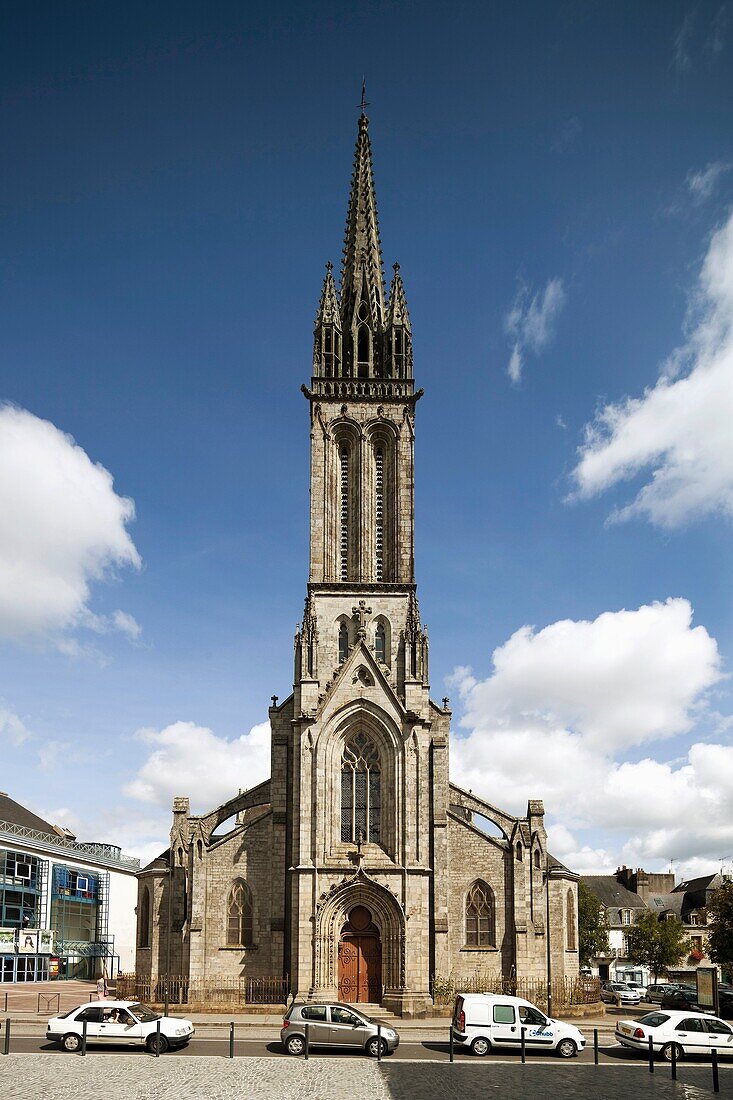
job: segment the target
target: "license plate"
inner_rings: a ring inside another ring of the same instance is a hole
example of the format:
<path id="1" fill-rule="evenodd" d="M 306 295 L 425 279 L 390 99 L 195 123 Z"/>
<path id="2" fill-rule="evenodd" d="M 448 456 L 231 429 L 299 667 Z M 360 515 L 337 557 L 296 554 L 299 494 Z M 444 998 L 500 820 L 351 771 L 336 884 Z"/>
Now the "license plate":
<path id="1" fill-rule="evenodd" d="M 620 1032 L 625 1035 L 632 1035 L 632 1030 L 629 1026 L 620 1025 L 619 1028 Z"/>

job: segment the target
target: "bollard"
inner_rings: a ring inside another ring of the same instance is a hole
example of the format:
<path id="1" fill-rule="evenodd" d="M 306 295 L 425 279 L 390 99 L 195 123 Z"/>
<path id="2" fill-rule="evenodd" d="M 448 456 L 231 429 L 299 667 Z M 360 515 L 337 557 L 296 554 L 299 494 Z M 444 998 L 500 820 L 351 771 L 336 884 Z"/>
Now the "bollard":
<path id="1" fill-rule="evenodd" d="M 304 1028 L 305 1034 L 305 1041 L 304 1056 L 307 1061 L 309 1057 L 309 1025 L 306 1021 Z"/>
<path id="2" fill-rule="evenodd" d="M 87 1038 L 87 1019 L 83 1020 L 82 1033 L 82 1041 L 81 1052 L 82 1056 L 86 1056 Z"/>
<path id="3" fill-rule="evenodd" d="M 7 1017 L 5 1025 L 5 1032 L 4 1047 L 3 1051 L 4 1055 L 8 1055 L 10 1048 L 10 1019 Z"/>
<path id="4" fill-rule="evenodd" d="M 381 1061 L 382 1051 L 381 1028 L 381 1024 L 377 1022 L 377 1035 L 378 1043 L 377 1062 Z"/>
<path id="5" fill-rule="evenodd" d="M 453 1028 L 452 1023 L 449 1034 L 449 1057 L 451 1064 L 454 1060 L 454 1039 Z"/>
<path id="6" fill-rule="evenodd" d="M 156 1022 L 156 1043 L 155 1056 L 157 1059 L 160 1055 L 160 1043 L 161 1039 L 160 1022 L 160 1017 Z"/>
<path id="7" fill-rule="evenodd" d="M 594 1027 L 594 1064 L 597 1065 L 599 1064 L 599 1040 L 598 1029 Z"/>
<path id="8" fill-rule="evenodd" d="M 234 1058 L 234 1046 L 235 1026 L 234 1022 L 230 1022 L 229 1049 L 229 1055 L 230 1059 Z"/>
<path id="9" fill-rule="evenodd" d="M 523 1065 L 526 1061 L 526 1028 L 521 1026 L 521 1061 Z"/>
<path id="10" fill-rule="evenodd" d="M 7 1014 L 8 1008 L 8 993 L 6 989 L 5 994 L 5 1003 L 4 1010 Z"/>
<path id="11" fill-rule="evenodd" d="M 671 1074 L 672 1080 L 677 1080 L 677 1044 L 673 1042 L 671 1049 Z"/>
<path id="12" fill-rule="evenodd" d="M 653 1042 L 653 1038 L 650 1034 L 648 1041 L 649 1055 L 649 1071 L 652 1075 L 654 1072 L 654 1057 Z"/>
<path id="13" fill-rule="evenodd" d="M 713 1048 L 712 1053 L 712 1070 L 713 1092 L 718 1094 L 720 1091 L 718 1065 L 718 1053 L 717 1049 Z"/>

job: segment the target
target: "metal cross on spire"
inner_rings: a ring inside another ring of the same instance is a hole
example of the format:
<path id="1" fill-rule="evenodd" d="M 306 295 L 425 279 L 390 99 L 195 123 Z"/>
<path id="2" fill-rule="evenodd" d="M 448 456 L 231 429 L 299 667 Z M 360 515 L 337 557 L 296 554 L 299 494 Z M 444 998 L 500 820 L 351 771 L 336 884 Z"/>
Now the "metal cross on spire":
<path id="1" fill-rule="evenodd" d="M 366 100 L 366 94 L 365 77 L 363 77 L 362 85 L 361 100 L 359 105 L 362 115 L 365 115 L 366 109 L 370 104 Z"/>

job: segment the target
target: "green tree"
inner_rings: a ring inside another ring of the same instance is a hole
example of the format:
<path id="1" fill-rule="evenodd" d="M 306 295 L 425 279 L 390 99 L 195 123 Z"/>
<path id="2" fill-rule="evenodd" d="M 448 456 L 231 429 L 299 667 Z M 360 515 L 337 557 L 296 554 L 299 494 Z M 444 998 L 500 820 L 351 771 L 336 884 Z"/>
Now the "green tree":
<path id="1" fill-rule="evenodd" d="M 608 927 L 606 912 L 604 907 L 592 891 L 581 881 L 578 890 L 578 911 L 579 957 L 581 966 L 588 966 L 595 957 L 606 954 L 609 950 Z"/>
<path id="2" fill-rule="evenodd" d="M 661 920 L 652 912 L 645 912 L 640 915 L 635 923 L 628 928 L 626 934 L 628 958 L 633 962 L 649 967 L 656 979 L 680 962 L 690 950 L 683 923 L 676 917 Z"/>
<path id="3" fill-rule="evenodd" d="M 708 953 L 712 961 L 718 964 L 727 975 L 733 973 L 733 882 L 729 882 L 714 891 L 711 896 L 706 909 L 708 925 Z"/>

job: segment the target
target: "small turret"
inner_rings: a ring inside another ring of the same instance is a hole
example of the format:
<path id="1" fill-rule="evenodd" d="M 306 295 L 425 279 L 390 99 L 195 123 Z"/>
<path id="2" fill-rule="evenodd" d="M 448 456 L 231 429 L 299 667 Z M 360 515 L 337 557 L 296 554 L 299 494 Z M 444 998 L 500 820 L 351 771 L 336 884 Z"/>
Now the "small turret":
<path id="1" fill-rule="evenodd" d="M 315 323 L 314 338 L 313 377 L 333 378 L 340 377 L 342 369 L 342 331 L 338 297 L 333 277 L 333 265 L 329 262 L 326 266 L 326 272 L 318 312 Z"/>
<path id="2" fill-rule="evenodd" d="M 400 264 L 394 263 L 394 272 L 387 309 L 385 340 L 385 376 L 396 378 L 410 378 L 412 374 L 412 353 L 411 328 L 403 281 L 400 272 Z"/>

